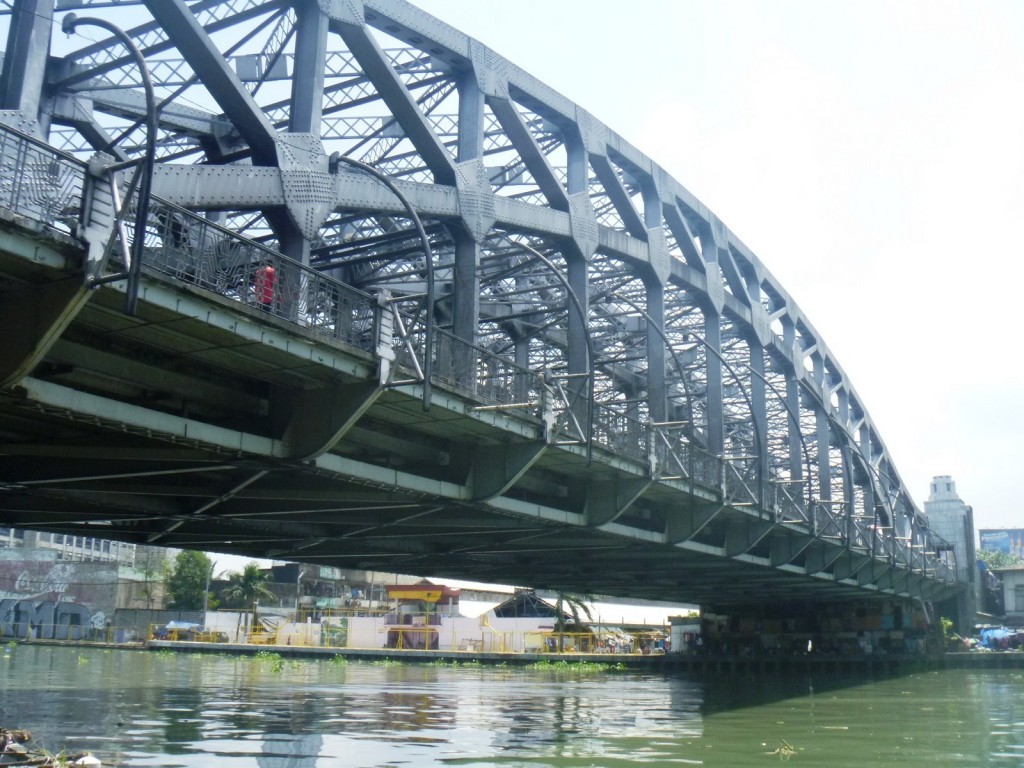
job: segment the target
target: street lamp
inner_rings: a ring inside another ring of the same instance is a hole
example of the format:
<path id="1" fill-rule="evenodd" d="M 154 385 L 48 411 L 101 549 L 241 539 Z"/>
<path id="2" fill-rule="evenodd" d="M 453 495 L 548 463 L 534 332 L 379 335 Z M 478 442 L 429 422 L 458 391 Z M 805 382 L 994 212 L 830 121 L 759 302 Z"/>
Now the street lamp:
<path id="1" fill-rule="evenodd" d="M 62 30 L 65 34 L 73 34 L 79 25 L 97 26 L 111 33 L 130 53 L 141 74 L 146 100 L 146 125 L 147 131 L 142 176 L 138 186 L 138 200 L 130 260 L 126 270 L 93 283 L 95 285 L 127 278 L 125 309 L 125 314 L 134 315 L 136 311 L 140 275 L 153 174 L 155 165 L 158 124 L 158 112 L 152 80 L 144 56 L 127 33 L 107 20 L 95 17 L 78 17 L 72 12 L 63 17 Z M 114 171 L 138 163 L 134 160 L 108 166 L 107 171 Z"/>
<path id="2" fill-rule="evenodd" d="M 426 280 L 426 296 L 424 342 L 425 352 L 423 366 L 422 408 L 425 412 L 430 410 L 433 345 L 435 299 L 433 256 L 428 237 L 421 220 L 408 198 L 403 194 L 389 177 L 373 166 L 335 151 L 329 158 L 329 170 L 331 174 L 337 174 L 341 162 L 373 177 L 387 188 L 400 201 L 408 216 L 412 220 L 424 252 Z"/>

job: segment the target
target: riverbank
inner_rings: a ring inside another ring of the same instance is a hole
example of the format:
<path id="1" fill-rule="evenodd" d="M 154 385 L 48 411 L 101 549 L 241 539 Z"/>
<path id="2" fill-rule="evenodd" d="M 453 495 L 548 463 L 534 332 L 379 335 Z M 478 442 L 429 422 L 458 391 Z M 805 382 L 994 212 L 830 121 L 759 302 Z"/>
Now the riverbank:
<path id="1" fill-rule="evenodd" d="M 413 663 L 468 663 L 488 665 L 529 665 L 546 662 L 609 664 L 634 669 L 686 671 L 695 673 L 742 674 L 800 672 L 812 671 L 874 675 L 937 669 L 1024 669 L 1024 652 L 955 652 L 932 655 L 906 654 L 834 655 L 814 653 L 790 656 L 737 656 L 690 654 L 540 653 L 515 653 L 398 649 L 364 649 L 298 646 L 286 646 L 154 640 L 132 644 L 83 641 L 50 641 L 33 641 L 33 645 L 80 647 L 108 649 L 164 651 L 251 656 L 262 653 L 273 653 L 285 658 L 331 659 L 339 657 L 355 661 L 399 661 Z"/>
<path id="2" fill-rule="evenodd" d="M 685 671 L 695 673 L 735 674 L 809 672 L 879 675 L 895 674 L 932 669 L 1024 669 L 1024 653 L 1002 652 L 977 653 L 832 655 L 815 653 L 791 656 L 718 656 L 698 654 L 665 654 L 563 653 L 557 654 L 377 649 L 325 648 L 159 641 L 149 641 L 148 648 L 211 653 L 232 653 L 251 655 L 268 651 L 290 658 L 331 658 L 340 656 L 348 659 L 374 661 L 387 660 L 420 663 L 475 663 L 493 665 L 529 665 L 546 662 L 611 664 L 633 669 Z"/>
<path id="3" fill-rule="evenodd" d="M 542 662 L 593 663 L 625 666 L 631 668 L 659 668 L 663 663 L 666 655 L 619 654 L 611 653 L 513 653 L 437 650 L 395 649 L 365 649 L 299 646 L 277 646 L 222 643 L 184 642 L 152 640 L 147 643 L 149 649 L 187 652 L 248 655 L 273 653 L 286 658 L 343 658 L 351 660 L 374 661 L 398 661 L 416 663 L 471 663 L 489 665 L 529 665 Z"/>

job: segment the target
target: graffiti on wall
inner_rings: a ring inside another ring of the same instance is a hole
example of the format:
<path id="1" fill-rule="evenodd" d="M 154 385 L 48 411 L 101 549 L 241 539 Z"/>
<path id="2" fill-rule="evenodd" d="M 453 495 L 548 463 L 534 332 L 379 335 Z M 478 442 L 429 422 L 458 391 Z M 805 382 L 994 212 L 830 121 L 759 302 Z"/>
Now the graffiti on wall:
<path id="1" fill-rule="evenodd" d="M 73 602 L 18 600 L 8 598 L 0 600 L 0 635 L 25 638 L 31 635 L 35 639 L 65 639 L 78 640 L 98 637 L 105 629 L 106 615 L 101 611 L 94 613 L 87 607 Z"/>
<path id="2" fill-rule="evenodd" d="M 92 639 L 101 635 L 113 610 L 117 579 L 116 567 L 97 563 L 57 563 L 54 557 L 9 557 L 0 558 L 0 636 L 42 639 Z"/>

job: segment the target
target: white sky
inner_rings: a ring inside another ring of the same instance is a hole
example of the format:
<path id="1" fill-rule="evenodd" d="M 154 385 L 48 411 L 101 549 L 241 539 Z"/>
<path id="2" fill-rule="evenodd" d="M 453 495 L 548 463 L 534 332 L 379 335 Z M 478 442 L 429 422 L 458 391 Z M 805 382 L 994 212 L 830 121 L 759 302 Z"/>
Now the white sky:
<path id="1" fill-rule="evenodd" d="M 1024 192 L 1024 4 L 1010 0 L 962 1 L 940 0 L 633 0 L 627 3 L 611 0 L 415 0 L 415 4 L 486 44 L 588 110 L 658 163 L 714 211 L 760 258 L 807 314 L 849 375 L 919 506 L 925 501 L 933 475 L 952 474 L 961 498 L 974 507 L 977 527 L 1024 527 L 1019 505 L 1024 386 L 1018 329 L 1021 312 L 1011 294 L 1021 286 Z"/>

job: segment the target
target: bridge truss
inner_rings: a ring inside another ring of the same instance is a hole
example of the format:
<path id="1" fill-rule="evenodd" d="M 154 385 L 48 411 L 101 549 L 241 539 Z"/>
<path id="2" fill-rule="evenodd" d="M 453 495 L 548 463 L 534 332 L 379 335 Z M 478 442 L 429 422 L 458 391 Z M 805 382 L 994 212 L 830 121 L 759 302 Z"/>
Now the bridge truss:
<path id="1" fill-rule="evenodd" d="M 2 317 L 20 338 L 4 342 L 0 508 L 6 521 L 22 527 L 367 568 L 706 602 L 749 601 L 752 580 L 777 597 L 950 596 L 957 588 L 952 548 L 928 530 L 848 378 L 813 326 L 758 258 L 688 190 L 593 116 L 483 45 L 402 0 L 18 0 L 3 3 L 8 31 L 0 89 L 5 171 L 0 204 L 50 243 L 54 256 L 4 268 Z M 153 81 L 149 96 L 137 57 L 106 25 L 123 26 Z"/>

